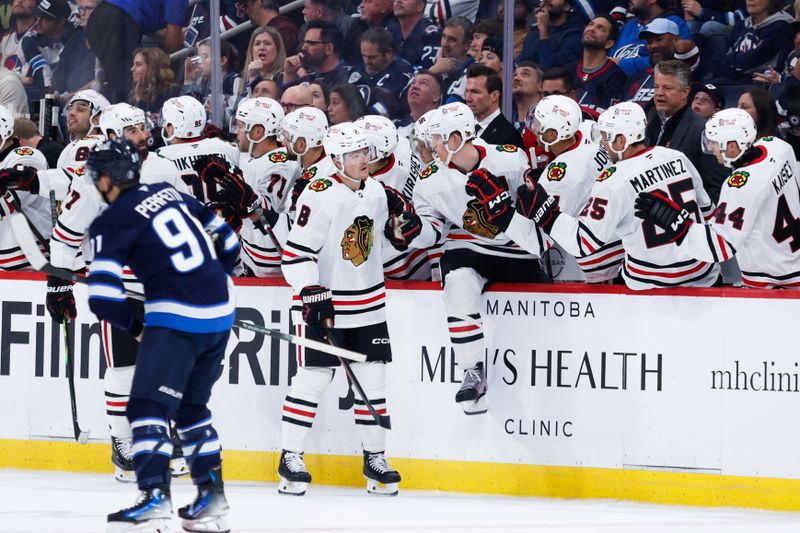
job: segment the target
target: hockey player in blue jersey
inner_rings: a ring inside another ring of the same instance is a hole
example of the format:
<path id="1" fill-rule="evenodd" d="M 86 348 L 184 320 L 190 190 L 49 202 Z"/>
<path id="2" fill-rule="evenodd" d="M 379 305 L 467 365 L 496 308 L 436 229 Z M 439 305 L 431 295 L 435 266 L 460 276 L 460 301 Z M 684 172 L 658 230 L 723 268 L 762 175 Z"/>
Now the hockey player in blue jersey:
<path id="1" fill-rule="evenodd" d="M 168 421 L 174 417 L 198 494 L 195 500 L 177 511 L 187 531 L 227 531 L 227 505 L 223 490 L 219 441 L 207 405 L 213 385 L 221 373 L 221 364 L 235 314 L 230 276 L 240 246 L 234 232 L 218 217 L 193 198 L 166 184 L 139 184 L 140 157 L 133 143 L 108 141 L 91 151 L 85 168 L 108 207 L 91 223 L 90 234 L 95 256 L 88 276 L 90 309 L 99 317 L 128 332 L 141 342 L 126 415 L 132 426 L 134 459 L 140 495 L 134 506 L 109 515 L 109 531 L 143 531 L 168 526 L 172 518 L 168 465 L 172 450 Z M 123 265 L 128 265 L 143 284 L 146 297 L 143 323 L 129 309 L 121 279 Z"/>

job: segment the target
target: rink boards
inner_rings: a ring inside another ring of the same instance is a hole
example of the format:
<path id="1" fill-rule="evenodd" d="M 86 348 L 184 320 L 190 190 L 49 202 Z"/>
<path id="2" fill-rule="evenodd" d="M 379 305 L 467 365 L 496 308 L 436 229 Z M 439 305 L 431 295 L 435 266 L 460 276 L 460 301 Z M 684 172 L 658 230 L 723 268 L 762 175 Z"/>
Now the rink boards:
<path id="1" fill-rule="evenodd" d="M 403 488 L 561 497 L 614 498 L 667 503 L 800 510 L 798 399 L 800 395 L 797 337 L 800 292 L 715 289 L 636 293 L 618 287 L 574 285 L 495 286 L 484 295 L 482 310 L 487 341 L 490 407 L 488 415 L 466 417 L 452 400 L 462 372 L 453 364 L 440 291 L 434 283 L 391 284 L 386 302 L 394 360 L 388 369 L 388 403 L 394 429 L 389 433 L 387 453 L 403 476 Z M 78 407 L 82 427 L 91 429 L 92 442 L 83 447 L 69 441 L 72 429 L 61 333 L 44 315 L 45 282 L 36 273 L 0 276 L 0 422 L 0 467 L 110 472 L 102 379 L 106 367 L 100 345 L 100 330 L 86 304 L 83 286 L 76 289 L 79 313 L 75 331 Z M 236 329 L 231 337 L 224 370 L 212 397 L 212 409 L 223 446 L 226 476 L 232 479 L 275 480 L 276 461 L 280 447 L 280 412 L 294 366 L 294 350 L 287 344 Z M 339 397 L 346 395 L 345 379 L 337 375 L 323 399 L 309 441 L 306 460 L 316 483 L 361 485 L 359 440 L 350 413 L 339 409 Z M 239 279 L 237 297 L 240 319 L 288 331 L 290 290 L 277 281 Z"/>

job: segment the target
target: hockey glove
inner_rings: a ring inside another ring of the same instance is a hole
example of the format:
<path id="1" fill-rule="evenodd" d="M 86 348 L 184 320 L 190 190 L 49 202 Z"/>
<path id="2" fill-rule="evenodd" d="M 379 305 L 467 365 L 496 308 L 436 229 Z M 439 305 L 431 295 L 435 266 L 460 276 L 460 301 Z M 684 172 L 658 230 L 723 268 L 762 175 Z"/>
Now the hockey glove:
<path id="1" fill-rule="evenodd" d="M 192 165 L 201 181 L 207 184 L 214 182 L 219 178 L 223 178 L 232 173 L 229 162 L 219 155 L 204 155 L 199 157 Z"/>
<path id="2" fill-rule="evenodd" d="M 209 121 L 204 127 L 203 132 L 203 136 L 206 138 L 216 138 L 224 140 L 229 141 L 228 137 L 223 129 L 210 122 Z"/>
<path id="3" fill-rule="evenodd" d="M 323 286 L 317 285 L 312 285 L 302 289 L 300 293 L 301 299 L 303 306 L 302 313 L 303 319 L 307 326 L 318 338 L 323 339 L 326 335 L 326 330 L 334 327 L 334 309 L 331 290 Z"/>
<path id="4" fill-rule="evenodd" d="M 516 209 L 518 213 L 532 220 L 540 228 L 544 231 L 549 234 L 557 218 L 561 213 L 559 209 L 559 203 L 557 198 L 549 195 L 539 183 L 535 183 L 532 190 L 525 185 L 520 186 L 517 191 L 517 200 Z"/>
<path id="5" fill-rule="evenodd" d="M 653 224 L 664 230 L 672 241 L 677 244 L 681 243 L 693 222 L 689 212 L 661 193 L 657 192 L 640 192 L 635 201 L 635 215 L 645 221 Z"/>
<path id="6" fill-rule="evenodd" d="M 77 315 L 76 305 L 72 288 L 73 282 L 52 276 L 48 276 L 47 281 L 46 307 L 53 320 L 59 323 L 63 322 L 65 319 L 74 320 Z"/>
<path id="7" fill-rule="evenodd" d="M 384 227 L 384 234 L 396 250 L 401 251 L 407 250 L 410 243 L 415 238 L 421 233 L 422 225 L 421 220 L 409 203 L 409 210 L 400 213 L 396 215 L 390 215 Z"/>
<path id="8" fill-rule="evenodd" d="M 504 176 L 496 176 L 487 170 L 482 168 L 470 173 L 465 187 L 467 194 L 477 199 L 483 207 L 490 222 L 496 225 L 503 231 L 507 229 L 514 214 L 514 210 L 507 180 Z"/>
<path id="9" fill-rule="evenodd" d="M 414 210 L 408 199 L 401 193 L 395 189 L 384 184 L 384 188 L 387 196 L 387 205 L 389 216 L 400 215 L 404 212 Z"/>
<path id="10" fill-rule="evenodd" d="M 0 170 L 0 193 L 4 193 L 9 189 L 14 189 L 22 191 L 27 191 L 36 194 L 39 192 L 39 182 L 37 170 L 33 167 L 25 166 L 20 164 L 12 167 Z"/>
<path id="11" fill-rule="evenodd" d="M 298 178 L 293 185 L 291 193 L 291 204 L 290 211 L 295 211 L 297 202 L 301 194 L 310 181 L 309 179 L 302 178 Z"/>
<path id="12" fill-rule="evenodd" d="M 208 207 L 216 214 L 225 221 L 228 226 L 236 233 L 238 234 L 242 226 L 242 220 L 227 203 L 221 202 L 213 202 L 208 204 Z M 216 240 L 215 242 L 215 248 L 217 245 Z M 220 241 L 220 247 L 222 244 Z"/>

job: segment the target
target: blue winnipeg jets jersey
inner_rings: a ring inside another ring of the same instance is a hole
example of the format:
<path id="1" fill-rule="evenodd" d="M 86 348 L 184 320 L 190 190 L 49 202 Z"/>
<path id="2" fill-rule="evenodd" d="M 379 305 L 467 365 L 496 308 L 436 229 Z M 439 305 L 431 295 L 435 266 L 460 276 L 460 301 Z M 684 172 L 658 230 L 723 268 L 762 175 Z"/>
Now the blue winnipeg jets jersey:
<path id="1" fill-rule="evenodd" d="M 236 236 L 222 220 L 192 197 L 181 193 L 169 184 L 141 185 L 125 191 L 91 224 L 90 231 L 94 253 L 88 280 L 90 309 L 99 317 L 122 329 L 131 329 L 133 318 L 126 303 L 122 279 L 122 267 L 127 264 L 145 287 L 145 325 L 163 327 L 191 333 L 209 333 L 227 331 L 233 323 L 235 308 L 229 275 L 240 247 Z M 207 230 L 224 242 L 223 256 L 219 261 Z"/>

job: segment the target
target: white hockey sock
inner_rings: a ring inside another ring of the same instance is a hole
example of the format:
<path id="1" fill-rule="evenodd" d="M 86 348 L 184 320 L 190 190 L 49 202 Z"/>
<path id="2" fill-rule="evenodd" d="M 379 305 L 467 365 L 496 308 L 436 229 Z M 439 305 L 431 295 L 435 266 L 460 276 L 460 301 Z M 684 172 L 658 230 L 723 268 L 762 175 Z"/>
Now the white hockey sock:
<path id="1" fill-rule="evenodd" d="M 130 395 L 135 366 L 127 366 L 115 368 L 111 367 L 107 368 L 105 376 L 105 390 L 106 410 L 111 436 L 122 439 L 130 439 L 132 435 L 131 427 L 126 415 L 126 411 Z"/>
<path id="2" fill-rule="evenodd" d="M 471 268 L 463 267 L 449 272 L 446 277 L 444 291 L 444 305 L 447 315 L 448 329 L 457 364 L 464 370 L 473 367 L 483 359 L 484 341 L 482 322 L 480 311 L 481 299 L 481 291 L 488 280 Z"/>
<path id="3" fill-rule="evenodd" d="M 323 392 L 330 382 L 333 376 L 333 370 L 329 368 L 299 367 L 296 374 L 292 379 L 290 390 L 285 399 L 282 412 L 282 449 L 298 453 L 303 452 L 306 437 L 313 424 L 319 401 Z"/>
<path id="4" fill-rule="evenodd" d="M 352 363 L 351 368 L 362 387 L 368 399 L 379 415 L 387 415 L 385 379 L 385 362 L 369 362 L 367 363 Z M 356 394 L 354 402 L 354 416 L 356 426 L 362 441 L 363 450 L 370 452 L 384 452 L 386 445 L 386 436 L 387 430 L 378 425 L 365 404 Z"/>

